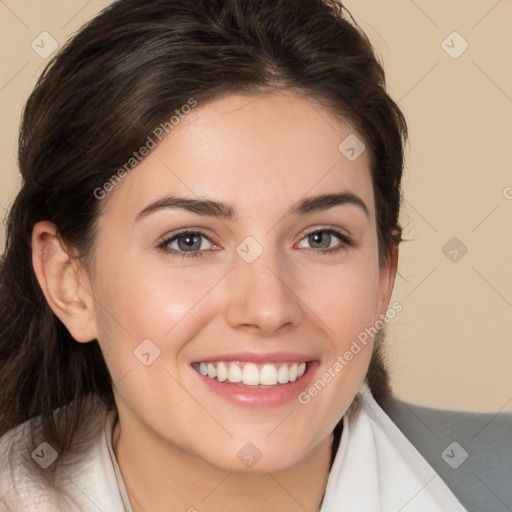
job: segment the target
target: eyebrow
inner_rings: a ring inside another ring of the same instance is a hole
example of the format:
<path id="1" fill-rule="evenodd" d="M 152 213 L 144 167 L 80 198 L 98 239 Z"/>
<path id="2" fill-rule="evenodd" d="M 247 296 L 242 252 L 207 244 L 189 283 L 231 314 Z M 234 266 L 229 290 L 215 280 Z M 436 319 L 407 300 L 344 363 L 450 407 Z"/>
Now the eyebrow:
<path id="1" fill-rule="evenodd" d="M 239 216 L 238 211 L 231 205 L 217 201 L 196 199 L 173 195 L 167 196 L 149 204 L 141 211 L 136 216 L 135 222 L 138 222 L 152 213 L 164 209 L 180 209 L 192 212 L 200 215 L 235 221 Z M 348 204 L 358 206 L 369 218 L 369 210 L 365 203 L 360 197 L 353 193 L 348 191 L 334 194 L 326 194 L 304 199 L 294 205 L 285 216 L 296 215 L 303 215 L 316 212 L 325 211 L 336 206 Z"/>

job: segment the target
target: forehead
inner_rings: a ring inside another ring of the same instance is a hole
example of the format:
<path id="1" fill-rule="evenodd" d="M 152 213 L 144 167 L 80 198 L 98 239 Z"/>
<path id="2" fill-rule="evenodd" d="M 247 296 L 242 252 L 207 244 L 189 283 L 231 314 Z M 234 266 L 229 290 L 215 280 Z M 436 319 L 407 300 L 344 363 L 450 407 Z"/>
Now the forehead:
<path id="1" fill-rule="evenodd" d="M 369 152 L 364 149 L 362 138 L 347 122 L 336 117 L 323 106 L 289 91 L 255 96 L 231 94 L 201 103 L 179 120 L 161 141 L 153 137 L 158 144 L 148 155 L 129 172 L 107 199 L 103 212 L 108 216 L 115 216 L 119 222 L 133 222 L 138 213 L 150 202 L 169 194 L 221 201 L 234 205 L 239 215 L 280 215 L 282 207 L 288 209 L 299 200 L 307 196 L 348 191 L 355 193 L 362 198 L 368 207 L 370 216 L 374 216 L 373 194 L 369 166 Z"/>

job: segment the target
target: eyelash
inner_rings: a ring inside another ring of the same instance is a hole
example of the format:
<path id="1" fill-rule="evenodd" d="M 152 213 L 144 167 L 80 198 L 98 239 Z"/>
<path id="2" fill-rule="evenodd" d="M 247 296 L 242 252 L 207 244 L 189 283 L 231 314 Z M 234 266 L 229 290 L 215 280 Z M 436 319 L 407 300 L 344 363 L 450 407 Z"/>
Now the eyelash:
<path id="1" fill-rule="evenodd" d="M 172 242 L 187 235 L 200 235 L 207 239 L 211 243 L 215 244 L 215 242 L 204 232 L 199 229 L 195 230 L 189 230 L 185 229 L 167 238 L 156 247 L 166 253 L 182 257 L 182 258 L 199 257 L 203 257 L 204 251 L 196 251 L 192 252 L 175 250 L 168 247 Z M 330 228 L 322 228 L 306 233 L 302 236 L 301 241 L 308 236 L 318 233 L 322 233 L 334 235 L 340 239 L 343 243 L 339 246 L 328 249 L 309 249 L 315 252 L 325 255 L 332 255 L 353 245 L 351 237 L 337 230 Z"/>

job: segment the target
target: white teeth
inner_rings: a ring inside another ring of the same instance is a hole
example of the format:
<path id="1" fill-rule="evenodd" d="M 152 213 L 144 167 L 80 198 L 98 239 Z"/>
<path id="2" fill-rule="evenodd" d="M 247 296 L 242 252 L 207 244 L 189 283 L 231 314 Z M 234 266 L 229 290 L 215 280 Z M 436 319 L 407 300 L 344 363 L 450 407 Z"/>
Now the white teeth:
<path id="1" fill-rule="evenodd" d="M 247 363 L 244 367 L 242 371 L 242 382 L 246 385 L 260 385 L 260 378 L 258 369 L 255 365 L 251 363 Z"/>
<path id="2" fill-rule="evenodd" d="M 231 364 L 229 368 L 228 375 L 228 381 L 233 383 L 237 383 L 242 381 L 242 372 L 241 368 L 237 365 L 235 364 Z"/>
<path id="3" fill-rule="evenodd" d="M 294 382 L 296 379 L 297 381 L 298 364 L 296 363 L 294 363 L 291 367 L 289 371 L 289 378 L 291 382 Z"/>
<path id="4" fill-rule="evenodd" d="M 217 374 L 216 373 L 216 369 L 214 365 L 210 363 L 207 365 L 208 375 L 211 378 L 215 378 Z"/>
<path id="5" fill-rule="evenodd" d="M 277 370 L 275 366 L 270 364 L 265 364 L 262 369 L 260 373 L 260 384 L 265 385 L 277 385 Z"/>
<path id="6" fill-rule="evenodd" d="M 300 363 L 294 362 L 272 364 L 270 363 L 259 365 L 249 362 L 240 364 L 240 362 L 212 362 L 208 363 L 202 362 L 193 366 L 203 375 L 221 382 L 227 381 L 233 383 L 242 383 L 248 386 L 274 386 L 278 384 L 286 384 L 294 381 L 303 376 L 307 369 L 307 364 L 304 362 Z"/>
<path id="7" fill-rule="evenodd" d="M 217 379 L 221 382 L 222 382 L 228 379 L 228 370 L 226 366 L 222 363 L 217 364 Z"/>
<path id="8" fill-rule="evenodd" d="M 278 371 L 277 374 L 277 378 L 278 382 L 282 384 L 290 382 L 289 381 L 289 371 L 287 366 L 283 365 Z"/>

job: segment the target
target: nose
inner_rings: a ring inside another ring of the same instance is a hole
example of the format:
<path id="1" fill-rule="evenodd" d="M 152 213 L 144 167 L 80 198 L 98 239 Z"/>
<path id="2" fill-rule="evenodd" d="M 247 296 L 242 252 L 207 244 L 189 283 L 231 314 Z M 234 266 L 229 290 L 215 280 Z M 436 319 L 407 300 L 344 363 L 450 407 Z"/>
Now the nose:
<path id="1" fill-rule="evenodd" d="M 254 262 L 248 263 L 241 258 L 237 257 L 233 268 L 229 274 L 228 291 L 229 298 L 226 313 L 228 323 L 234 328 L 254 331 L 262 336 L 271 336 L 277 331 L 286 327 L 290 328 L 299 324 L 303 317 L 303 305 L 298 294 L 298 290 L 294 289 L 295 281 L 293 277 L 293 269 L 285 266 L 275 251 L 266 250 Z"/>

